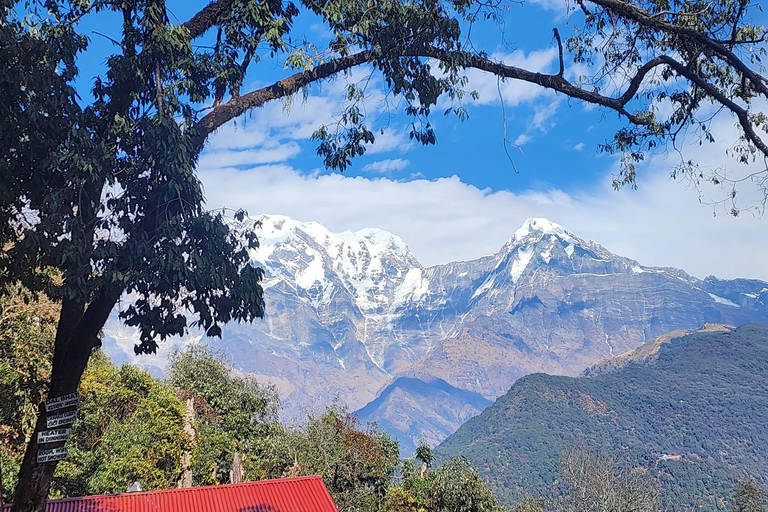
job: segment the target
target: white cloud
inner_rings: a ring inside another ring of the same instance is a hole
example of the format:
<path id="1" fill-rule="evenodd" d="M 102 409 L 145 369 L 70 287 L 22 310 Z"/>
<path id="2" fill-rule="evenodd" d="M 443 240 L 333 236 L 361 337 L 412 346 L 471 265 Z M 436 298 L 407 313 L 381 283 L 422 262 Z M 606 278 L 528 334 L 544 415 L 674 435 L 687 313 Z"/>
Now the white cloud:
<path id="1" fill-rule="evenodd" d="M 403 153 L 413 148 L 414 144 L 409 138 L 406 129 L 394 129 L 389 127 L 384 129 L 380 132 L 375 134 L 375 143 L 371 145 L 366 145 L 366 154 L 370 155 L 393 151 L 399 153 Z"/>
<path id="2" fill-rule="evenodd" d="M 513 142 L 513 144 L 517 146 L 521 146 L 526 144 L 532 140 L 532 136 L 526 133 L 521 133 Z"/>
<path id="3" fill-rule="evenodd" d="M 567 18 L 574 13 L 577 9 L 575 2 L 559 0 L 529 0 L 532 4 L 537 6 L 544 10 L 550 11 L 555 14 L 554 21 L 559 21 Z"/>
<path id="4" fill-rule="evenodd" d="M 768 279 L 768 237 L 754 235 L 766 229 L 766 221 L 748 216 L 733 218 L 727 215 L 712 216 L 711 209 L 699 203 L 697 195 L 666 176 L 669 163 L 654 162 L 655 171 L 642 175 L 639 191 L 613 192 L 607 178 L 589 190 L 571 195 L 558 189 L 520 192 L 481 190 L 454 176 L 431 181 L 420 179 L 404 182 L 384 178 L 350 177 L 339 174 L 303 175 L 287 165 L 264 166 L 245 171 L 232 169 L 204 170 L 201 175 L 211 207 L 245 208 L 251 213 L 282 213 L 301 220 L 316 220 L 334 231 L 355 230 L 367 227 L 379 227 L 401 235 L 424 265 L 472 258 L 495 252 L 527 217 L 543 216 L 559 222 L 581 236 L 598 241 L 614 252 L 639 260 L 642 264 L 678 267 L 700 277 L 713 274 L 723 277 L 752 277 Z"/>
<path id="5" fill-rule="evenodd" d="M 535 106 L 534 113 L 531 124 L 533 128 L 545 133 L 555 125 L 552 119 L 556 113 L 562 100 L 563 99 L 559 98 L 553 98 L 552 102 L 548 104 L 539 104 Z"/>
<path id="6" fill-rule="evenodd" d="M 583 150 L 585 147 L 585 143 L 581 142 L 573 146 L 573 150 L 579 152 L 583 151 Z"/>
<path id="7" fill-rule="evenodd" d="M 207 151 L 225 150 L 238 150 L 252 148 L 262 145 L 269 140 L 269 131 L 263 126 L 258 123 L 251 123 L 246 119 L 229 123 L 218 130 L 215 135 L 210 138 L 206 148 Z"/>
<path id="8" fill-rule="evenodd" d="M 410 165 L 410 162 L 406 159 L 398 158 L 396 159 L 389 159 L 373 162 L 364 166 L 362 169 L 365 172 L 381 173 L 382 174 L 390 173 L 404 169 Z"/>
<path id="9" fill-rule="evenodd" d="M 555 116 L 562 102 L 561 98 L 551 95 L 551 102 L 539 102 L 533 105 L 533 113 L 526 124 L 527 130 L 516 138 L 513 144 L 521 146 L 533 140 L 534 136 L 538 134 L 546 133 L 555 126 Z"/>
<path id="10" fill-rule="evenodd" d="M 299 145 L 292 141 L 284 144 L 279 144 L 273 147 L 264 147 L 256 149 L 246 149 L 237 151 L 229 150 L 207 151 L 201 156 L 198 166 L 200 169 L 239 166 L 249 166 L 263 164 L 283 162 L 295 157 L 300 151 Z"/>

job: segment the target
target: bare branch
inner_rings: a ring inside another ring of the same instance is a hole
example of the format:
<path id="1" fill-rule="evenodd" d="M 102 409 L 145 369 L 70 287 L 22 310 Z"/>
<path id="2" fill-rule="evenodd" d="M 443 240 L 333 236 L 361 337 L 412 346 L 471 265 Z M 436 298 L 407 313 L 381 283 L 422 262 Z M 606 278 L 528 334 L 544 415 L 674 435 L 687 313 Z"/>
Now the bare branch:
<path id="1" fill-rule="evenodd" d="M 553 28 L 553 33 L 558 45 L 559 67 L 559 71 L 558 76 L 563 76 L 564 72 L 564 67 L 563 48 L 561 38 L 559 32 L 557 28 Z"/>

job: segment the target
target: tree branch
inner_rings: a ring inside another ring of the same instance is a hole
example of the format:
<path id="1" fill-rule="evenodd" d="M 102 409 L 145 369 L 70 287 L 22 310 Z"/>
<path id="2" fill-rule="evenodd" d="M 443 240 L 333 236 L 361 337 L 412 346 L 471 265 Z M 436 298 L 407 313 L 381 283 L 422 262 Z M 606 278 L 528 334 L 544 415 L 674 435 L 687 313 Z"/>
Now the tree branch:
<path id="1" fill-rule="evenodd" d="M 231 95 L 234 97 L 239 97 L 241 88 L 248 68 L 252 60 L 255 53 L 256 47 L 253 45 L 249 45 L 245 53 L 245 55 L 241 64 L 239 67 L 239 76 L 232 86 L 231 89 Z"/>
<path id="2" fill-rule="evenodd" d="M 557 28 L 553 28 L 553 33 L 556 40 L 558 46 L 559 60 L 559 71 L 558 76 L 564 76 L 564 64 L 563 51 L 563 47 L 561 39 L 559 32 Z"/>
<path id="3" fill-rule="evenodd" d="M 205 33 L 209 29 L 218 23 L 220 17 L 230 10 L 236 0 L 214 0 L 196 14 L 189 20 L 181 25 L 188 31 L 190 40 L 196 39 Z"/>
<path id="4" fill-rule="evenodd" d="M 740 0 L 738 10 L 733 23 L 731 34 L 731 40 L 736 41 L 739 24 L 745 8 L 748 2 L 747 0 Z"/>
<path id="5" fill-rule="evenodd" d="M 662 18 L 656 18 L 645 11 L 623 0 L 588 0 L 602 7 L 613 11 L 625 18 L 633 21 L 645 27 L 676 35 L 698 43 L 723 59 L 732 67 L 745 75 L 758 92 L 768 97 L 768 88 L 764 78 L 750 68 L 740 59 L 733 54 L 727 47 L 703 33 L 693 29 L 675 25 Z"/>
<path id="6" fill-rule="evenodd" d="M 455 63 L 464 68 L 473 68 L 491 73 L 499 77 L 523 81 L 565 94 L 570 97 L 611 109 L 623 116 L 631 123 L 640 126 L 650 126 L 653 121 L 627 111 L 625 107 L 638 92 L 646 76 L 658 66 L 666 65 L 701 89 L 736 115 L 747 137 L 763 154 L 768 155 L 768 147 L 754 130 L 750 123 L 748 110 L 740 106 L 721 91 L 681 63 L 666 55 L 657 56 L 637 69 L 624 92 L 617 97 L 608 96 L 576 86 L 563 77 L 561 72 L 554 74 L 539 73 L 493 61 L 487 58 L 464 52 L 449 51 L 431 47 L 419 49 L 399 49 L 385 57 L 390 59 L 401 57 L 431 58 L 450 63 Z M 239 97 L 234 97 L 205 116 L 195 126 L 192 141 L 195 154 L 199 154 L 208 136 L 221 126 L 251 109 L 259 107 L 272 100 L 292 95 L 305 86 L 361 64 L 373 61 L 381 56 L 368 50 L 359 53 L 339 58 L 322 64 L 313 69 L 297 73 L 270 86 L 256 90 Z"/>
<path id="7" fill-rule="evenodd" d="M 601 105 L 616 111 L 627 118 L 631 122 L 638 125 L 647 125 L 647 121 L 628 112 L 624 107 L 638 89 L 645 75 L 654 67 L 663 63 L 655 59 L 638 70 L 638 74 L 633 78 L 627 91 L 620 98 L 614 98 L 583 89 L 572 84 L 560 74 L 551 75 L 534 72 L 513 66 L 509 66 L 481 57 L 463 52 L 452 52 L 432 47 L 419 50 L 405 49 L 387 57 L 426 57 L 448 62 L 462 61 L 462 67 L 469 67 L 492 73 L 498 76 L 532 83 L 593 104 Z M 379 56 L 370 51 L 364 51 L 359 53 L 340 58 L 321 64 L 313 69 L 297 73 L 271 85 L 231 99 L 226 103 L 219 105 L 197 122 L 193 129 L 191 140 L 194 154 L 199 154 L 208 136 L 226 123 L 250 110 L 261 106 L 270 101 L 292 95 L 305 86 L 366 62 L 371 62 Z"/>
<path id="8" fill-rule="evenodd" d="M 402 56 L 413 56 L 430 57 L 446 62 L 455 62 L 459 60 L 463 67 L 469 67 L 489 72 L 498 76 L 529 82 L 564 94 L 570 97 L 606 107 L 618 112 L 627 118 L 630 122 L 640 125 L 648 124 L 648 122 L 626 111 L 624 107 L 628 100 L 624 101 L 623 96 L 618 98 L 607 96 L 575 86 L 559 74 L 551 75 L 534 72 L 513 66 L 509 66 L 478 56 L 461 52 L 452 52 L 434 48 L 429 48 L 411 54 L 406 50 Z M 638 88 L 642 78 L 632 80 L 633 84 L 636 80 Z M 643 72 L 648 72 L 653 65 Z"/>
<path id="9" fill-rule="evenodd" d="M 705 91 L 708 95 L 727 108 L 737 117 L 747 139 L 764 155 L 768 156 L 768 146 L 756 133 L 749 119 L 749 111 L 739 105 L 727 96 L 727 95 L 680 63 L 668 56 L 664 55 L 659 57 L 667 65 L 673 69 L 679 74 L 687 79 L 693 84 Z"/>
<path id="10" fill-rule="evenodd" d="M 191 138 L 193 154 L 199 154 L 207 137 L 214 131 L 229 121 L 254 108 L 260 107 L 269 101 L 289 96 L 298 92 L 301 88 L 314 82 L 323 79 L 350 68 L 374 60 L 375 54 L 370 51 L 364 51 L 359 53 L 346 56 L 321 64 L 313 69 L 297 73 L 266 87 L 251 92 L 241 96 L 233 97 L 227 102 L 219 106 L 199 120 L 194 127 Z"/>
<path id="11" fill-rule="evenodd" d="M 623 105 L 626 105 L 635 95 L 638 91 L 644 79 L 651 70 L 665 63 L 664 59 L 657 57 L 649 61 L 639 68 L 634 76 L 631 80 L 627 89 L 619 98 L 619 102 Z"/>

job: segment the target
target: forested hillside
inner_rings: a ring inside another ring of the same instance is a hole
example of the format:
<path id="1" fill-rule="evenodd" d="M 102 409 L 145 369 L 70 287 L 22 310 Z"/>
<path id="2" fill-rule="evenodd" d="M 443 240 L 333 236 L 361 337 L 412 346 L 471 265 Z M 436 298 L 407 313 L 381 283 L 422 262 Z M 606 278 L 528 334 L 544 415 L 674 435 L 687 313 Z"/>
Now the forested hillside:
<path id="1" fill-rule="evenodd" d="M 559 377 L 537 374 L 524 377 L 482 414 L 470 420 L 436 449 L 437 457 L 444 459 L 461 454 L 467 456 L 503 502 L 513 503 L 529 495 L 546 495 L 553 492 L 560 479 L 560 455 L 568 450 L 585 448 L 613 454 L 626 465 L 646 466 L 661 481 L 665 505 L 672 510 L 684 510 L 690 507 L 712 510 L 725 508 L 727 496 L 735 481 L 751 477 L 764 485 L 768 479 L 768 327 L 749 323 L 732 331 L 696 332 L 660 345 L 657 357 L 628 363 L 615 371 L 599 372 L 593 377 Z"/>

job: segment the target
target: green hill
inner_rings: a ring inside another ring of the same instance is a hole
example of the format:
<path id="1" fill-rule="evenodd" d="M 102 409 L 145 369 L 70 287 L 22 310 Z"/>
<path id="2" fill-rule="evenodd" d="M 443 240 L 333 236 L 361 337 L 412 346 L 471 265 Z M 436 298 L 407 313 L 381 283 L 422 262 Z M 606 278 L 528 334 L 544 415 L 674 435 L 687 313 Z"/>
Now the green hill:
<path id="1" fill-rule="evenodd" d="M 697 332 L 660 344 L 653 358 L 631 361 L 612 371 L 594 372 L 592 377 L 558 377 L 541 374 L 530 375 L 517 381 L 508 392 L 482 413 L 466 423 L 435 450 L 439 459 L 462 455 L 468 457 L 503 502 L 513 503 L 529 495 L 547 494 L 557 482 L 560 452 L 572 446 L 609 451 L 630 464 L 640 464 L 651 468 L 663 483 L 666 506 L 677 511 L 691 507 L 707 510 L 722 509 L 735 481 L 750 476 L 765 485 L 768 480 L 768 326 L 749 324 L 732 331 Z M 681 455 L 680 460 L 664 459 L 663 455 Z"/>

